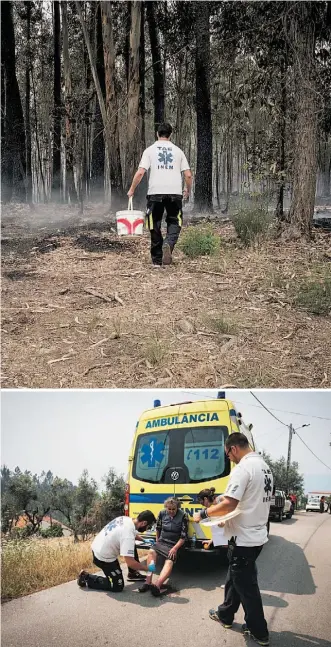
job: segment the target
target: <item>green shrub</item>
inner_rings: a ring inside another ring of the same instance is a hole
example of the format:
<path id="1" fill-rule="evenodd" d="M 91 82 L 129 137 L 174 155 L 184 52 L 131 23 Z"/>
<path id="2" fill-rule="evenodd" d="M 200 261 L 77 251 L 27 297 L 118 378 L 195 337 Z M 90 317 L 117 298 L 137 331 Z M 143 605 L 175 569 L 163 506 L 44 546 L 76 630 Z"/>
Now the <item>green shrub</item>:
<path id="1" fill-rule="evenodd" d="M 328 315 L 331 311 L 331 279 L 330 275 L 325 277 L 313 278 L 302 283 L 299 287 L 297 292 L 294 297 L 294 303 L 295 305 L 304 309 L 313 314 L 322 315 Z"/>
<path id="2" fill-rule="evenodd" d="M 245 246 L 249 246 L 259 237 L 264 237 L 266 234 L 271 222 L 271 216 L 266 208 L 262 206 L 257 206 L 255 207 L 240 208 L 236 213 L 231 216 L 232 221 L 238 236 Z"/>
<path id="3" fill-rule="evenodd" d="M 53 524 L 53 525 L 47 528 L 40 531 L 40 535 L 44 538 L 59 537 L 63 537 L 63 531 L 62 527 L 58 524 Z"/>
<path id="4" fill-rule="evenodd" d="M 185 254 L 190 258 L 196 258 L 200 256 L 211 256 L 216 254 L 220 248 L 220 236 L 216 234 L 210 226 L 193 226 L 187 228 L 182 234 L 180 241 L 180 247 Z"/>
<path id="5" fill-rule="evenodd" d="M 26 539 L 32 536 L 33 534 L 33 530 L 32 526 L 28 525 L 27 525 L 23 527 L 14 527 L 11 532 L 10 534 L 10 538 L 19 540 L 22 539 Z"/>

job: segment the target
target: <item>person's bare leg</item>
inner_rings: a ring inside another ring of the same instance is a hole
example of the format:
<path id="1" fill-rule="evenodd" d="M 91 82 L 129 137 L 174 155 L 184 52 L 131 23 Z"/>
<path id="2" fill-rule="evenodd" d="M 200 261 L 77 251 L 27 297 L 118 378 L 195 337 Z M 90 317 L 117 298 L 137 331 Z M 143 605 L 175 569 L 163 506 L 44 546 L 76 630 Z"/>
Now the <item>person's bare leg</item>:
<path id="1" fill-rule="evenodd" d="M 172 571 L 174 562 L 172 560 L 168 559 L 165 562 L 161 572 L 156 583 L 156 585 L 161 591 L 163 585 L 170 576 L 170 575 Z"/>
<path id="2" fill-rule="evenodd" d="M 148 566 L 153 560 L 154 562 L 155 565 L 156 563 L 157 555 L 155 551 L 156 550 L 150 549 L 147 556 L 147 562 Z M 146 584 L 152 584 L 152 580 L 153 574 L 148 572 L 146 579 Z"/>

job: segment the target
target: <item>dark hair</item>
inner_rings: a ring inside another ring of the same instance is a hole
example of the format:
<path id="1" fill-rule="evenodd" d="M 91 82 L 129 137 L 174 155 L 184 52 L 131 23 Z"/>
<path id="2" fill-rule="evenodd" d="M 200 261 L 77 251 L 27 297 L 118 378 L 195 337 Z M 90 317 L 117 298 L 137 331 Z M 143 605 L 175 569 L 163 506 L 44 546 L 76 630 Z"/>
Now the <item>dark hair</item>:
<path id="1" fill-rule="evenodd" d="M 213 501 L 215 497 L 215 488 L 211 487 L 213 488 L 206 488 L 200 491 L 197 497 L 199 502 L 205 498 L 207 498 L 210 503 L 213 503 Z"/>
<path id="2" fill-rule="evenodd" d="M 158 126 L 157 132 L 160 137 L 165 137 L 169 138 L 171 136 L 172 132 L 172 128 L 170 124 L 171 123 L 163 123 Z"/>
<path id="3" fill-rule="evenodd" d="M 228 449 L 232 446 L 238 446 L 241 448 L 246 449 L 249 445 L 249 443 L 247 437 L 243 434 L 239 432 L 236 432 L 229 435 L 225 442 L 225 446 L 227 450 Z"/>
<path id="4" fill-rule="evenodd" d="M 147 526 L 152 526 L 156 523 L 156 519 L 153 513 L 149 510 L 145 510 L 138 514 L 137 521 L 140 522 L 146 521 L 147 522 Z"/>

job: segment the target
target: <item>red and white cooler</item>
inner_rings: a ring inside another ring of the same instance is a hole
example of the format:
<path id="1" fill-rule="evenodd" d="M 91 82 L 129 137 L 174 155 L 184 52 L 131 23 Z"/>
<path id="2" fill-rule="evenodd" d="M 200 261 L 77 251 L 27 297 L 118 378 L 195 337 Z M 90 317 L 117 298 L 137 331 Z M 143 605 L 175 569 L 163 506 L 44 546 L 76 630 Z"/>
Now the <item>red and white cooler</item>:
<path id="1" fill-rule="evenodd" d="M 131 196 L 128 203 L 128 209 L 116 212 L 117 232 L 119 236 L 133 236 L 142 235 L 143 231 L 143 226 L 145 217 L 145 213 L 143 211 L 135 210 L 133 208 L 133 200 Z"/>

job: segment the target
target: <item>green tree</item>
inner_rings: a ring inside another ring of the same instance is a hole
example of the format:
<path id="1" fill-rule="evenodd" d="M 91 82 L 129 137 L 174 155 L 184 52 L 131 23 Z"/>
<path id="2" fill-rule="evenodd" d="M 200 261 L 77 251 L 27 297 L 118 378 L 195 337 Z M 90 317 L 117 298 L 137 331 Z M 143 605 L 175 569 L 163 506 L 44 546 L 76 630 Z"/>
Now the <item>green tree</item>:
<path id="1" fill-rule="evenodd" d="M 276 460 L 271 459 L 270 455 L 263 451 L 262 455 L 264 459 L 270 467 L 273 474 L 275 488 L 284 489 L 286 488 L 287 464 L 285 457 L 282 457 Z M 297 495 L 300 496 L 304 493 L 304 476 L 299 471 L 299 464 L 295 461 L 290 464 L 288 483 L 288 491 Z"/>

